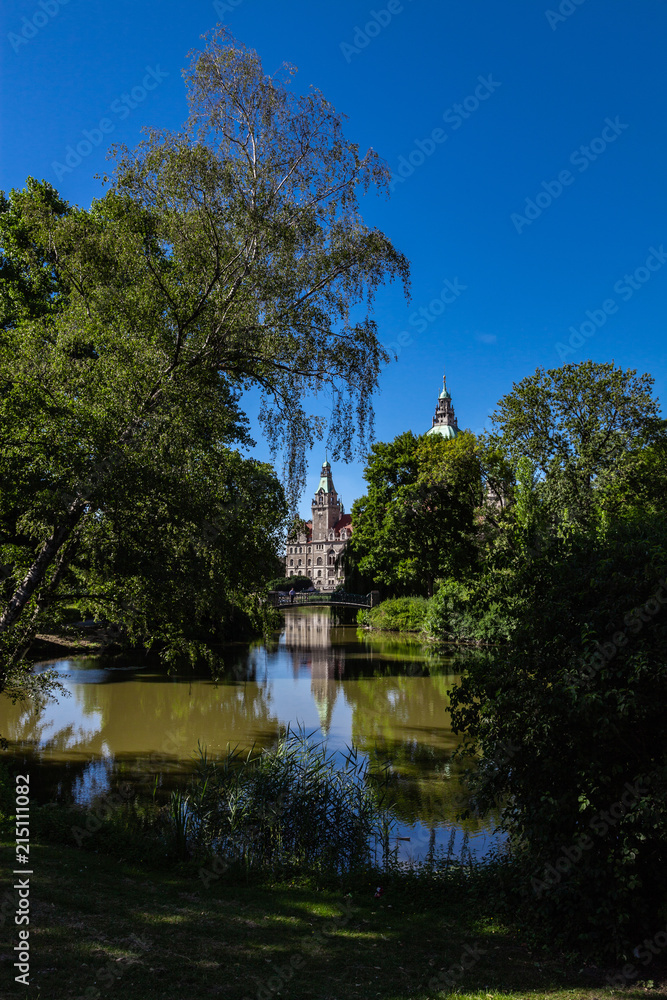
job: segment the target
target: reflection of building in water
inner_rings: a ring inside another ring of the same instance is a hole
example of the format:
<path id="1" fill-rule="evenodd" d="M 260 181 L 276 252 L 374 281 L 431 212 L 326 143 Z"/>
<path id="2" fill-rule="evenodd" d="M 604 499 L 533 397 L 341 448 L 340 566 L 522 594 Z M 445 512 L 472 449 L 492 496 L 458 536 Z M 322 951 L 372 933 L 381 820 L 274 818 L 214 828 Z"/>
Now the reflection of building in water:
<path id="1" fill-rule="evenodd" d="M 345 655 L 343 649 L 331 647 L 331 618 L 327 612 L 316 612 L 301 615 L 292 613 L 285 614 L 285 645 L 290 652 L 295 676 L 299 676 L 300 668 L 305 667 L 309 669 L 311 674 L 311 690 L 317 709 L 322 731 L 325 736 L 329 732 L 332 715 L 338 692 L 338 682 L 344 677 Z"/>

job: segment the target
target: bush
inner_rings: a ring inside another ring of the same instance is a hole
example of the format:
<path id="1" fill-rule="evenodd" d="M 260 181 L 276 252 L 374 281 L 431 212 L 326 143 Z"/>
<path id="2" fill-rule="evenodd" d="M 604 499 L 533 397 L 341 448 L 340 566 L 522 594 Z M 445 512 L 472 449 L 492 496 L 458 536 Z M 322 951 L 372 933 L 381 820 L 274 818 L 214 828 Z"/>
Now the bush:
<path id="1" fill-rule="evenodd" d="M 450 579 L 444 581 L 435 595 L 430 599 L 424 625 L 425 632 L 433 638 L 448 641 L 483 643 L 500 643 L 510 640 L 515 624 L 515 598 L 508 594 L 493 594 L 501 581 L 495 580 L 489 575 L 466 582 Z"/>
<path id="2" fill-rule="evenodd" d="M 426 599 L 417 597 L 406 597 L 384 601 L 375 607 L 363 613 L 356 619 L 362 624 L 374 629 L 392 631 L 422 632 L 424 625 L 428 608 L 428 603 Z"/>
<path id="3" fill-rule="evenodd" d="M 525 921 L 561 946 L 624 959 L 645 936 L 651 938 L 667 918 L 667 745 L 663 734 L 667 705 L 667 523 L 656 518 L 645 524 L 627 523 L 589 534 L 579 531 L 558 539 L 512 578 L 523 603 L 512 645 L 501 655 L 473 660 L 451 697 L 453 730 L 467 734 L 470 749 L 483 757 L 473 784 L 479 809 L 506 800 L 500 825 L 509 833 L 517 865 L 515 885 L 522 890 Z"/>
<path id="4" fill-rule="evenodd" d="M 311 579 L 306 576 L 298 575 L 291 575 L 293 576 L 275 578 L 266 585 L 268 590 L 288 592 L 292 587 L 298 592 L 309 589 L 313 586 Z"/>

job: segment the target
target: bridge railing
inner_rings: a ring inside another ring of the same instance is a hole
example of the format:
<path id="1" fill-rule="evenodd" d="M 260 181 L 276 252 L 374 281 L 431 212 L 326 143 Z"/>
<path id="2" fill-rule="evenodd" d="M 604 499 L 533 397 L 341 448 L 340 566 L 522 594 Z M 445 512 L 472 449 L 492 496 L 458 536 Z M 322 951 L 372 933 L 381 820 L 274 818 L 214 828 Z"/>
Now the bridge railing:
<path id="1" fill-rule="evenodd" d="M 372 592 L 366 595 L 350 594 L 340 591 L 327 593 L 319 592 L 296 592 L 292 600 L 289 594 L 279 591 L 272 591 L 269 595 L 270 602 L 277 607 L 297 605 L 348 605 L 371 608 L 378 602 L 375 598 L 376 592 Z"/>

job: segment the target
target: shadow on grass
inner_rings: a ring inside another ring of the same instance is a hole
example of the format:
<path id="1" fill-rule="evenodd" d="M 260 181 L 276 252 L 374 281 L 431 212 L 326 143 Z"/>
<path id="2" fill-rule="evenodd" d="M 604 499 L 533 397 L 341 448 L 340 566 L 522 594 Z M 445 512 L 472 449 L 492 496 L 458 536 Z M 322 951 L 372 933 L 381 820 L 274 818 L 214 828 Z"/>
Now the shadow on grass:
<path id="1" fill-rule="evenodd" d="M 534 955 L 502 925 L 473 911 L 458 889 L 426 892 L 389 883 L 380 899 L 374 899 L 375 887 L 362 881 L 337 890 L 312 888 L 295 882 L 271 885 L 224 875 L 206 886 L 195 869 L 163 872 L 65 846 L 34 846 L 31 858 L 30 988 L 14 982 L 13 960 L 18 928 L 7 920 L 0 936 L 4 998 L 83 998 L 122 997 L 131 1000 L 188 1000 L 192 997 L 222 997 L 234 1000 L 381 998 L 385 1000 L 422 1000 L 455 993 L 483 1000 L 500 996 L 531 998 L 546 997 L 591 1000 L 604 996 L 667 998 L 667 992 L 659 985 L 646 988 L 634 981 L 627 990 L 612 990 L 605 982 L 606 972 L 573 968 Z M 656 963 L 639 974 L 661 981 Z M 470 967 L 461 975 L 458 969 L 461 962 Z"/>

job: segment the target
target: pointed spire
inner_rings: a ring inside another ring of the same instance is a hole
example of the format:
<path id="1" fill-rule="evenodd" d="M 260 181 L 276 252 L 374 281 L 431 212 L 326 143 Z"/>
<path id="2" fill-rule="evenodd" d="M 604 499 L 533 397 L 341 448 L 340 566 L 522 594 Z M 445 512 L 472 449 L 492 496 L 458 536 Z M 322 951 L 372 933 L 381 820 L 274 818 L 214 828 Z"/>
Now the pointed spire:
<path id="1" fill-rule="evenodd" d="M 439 397 L 441 399 L 447 399 L 451 398 L 451 397 L 447 389 L 446 382 L 446 373 L 443 369 L 443 388 L 441 393 Z"/>
<path id="2" fill-rule="evenodd" d="M 451 397 L 446 384 L 446 372 L 443 371 L 443 387 L 438 399 L 435 415 L 432 422 L 432 427 L 427 433 L 436 433 L 440 434 L 446 438 L 453 438 L 459 433 L 458 426 Z"/>

